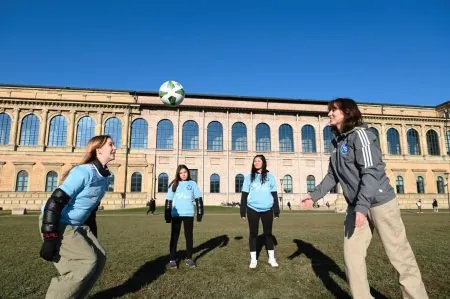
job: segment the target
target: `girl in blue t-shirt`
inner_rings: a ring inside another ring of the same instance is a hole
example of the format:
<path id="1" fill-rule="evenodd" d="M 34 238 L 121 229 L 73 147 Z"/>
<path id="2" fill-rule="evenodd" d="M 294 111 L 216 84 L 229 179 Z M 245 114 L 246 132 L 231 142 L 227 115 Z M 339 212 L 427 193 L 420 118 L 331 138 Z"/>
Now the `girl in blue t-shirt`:
<path id="1" fill-rule="evenodd" d="M 166 199 L 165 206 L 165 217 L 166 223 L 171 223 L 170 256 L 168 267 L 171 269 L 177 269 L 176 254 L 178 240 L 181 229 L 181 224 L 183 221 L 184 227 L 184 232 L 186 240 L 186 265 L 191 268 L 196 268 L 195 262 L 192 260 L 193 242 L 194 204 L 195 202 L 197 213 L 197 221 L 201 222 L 204 213 L 203 208 L 203 202 L 200 191 L 195 181 L 191 180 L 189 169 L 184 165 L 179 165 L 177 168 L 174 180 L 169 184 L 169 188 Z"/>
<path id="2" fill-rule="evenodd" d="M 276 179 L 267 169 L 267 163 L 264 155 L 258 155 L 254 157 L 250 175 L 245 176 L 242 191 L 240 210 L 241 218 L 245 219 L 247 215 L 249 227 L 249 242 L 251 261 L 249 267 L 253 270 L 257 265 L 256 252 L 259 222 L 260 218 L 261 219 L 269 257 L 268 262 L 273 267 L 278 267 L 274 252 L 274 244 L 272 232 L 273 217 L 278 218 L 280 213 L 278 201 Z"/>
<path id="3" fill-rule="evenodd" d="M 108 135 L 98 135 L 89 140 L 84 158 L 80 164 L 71 169 L 67 176 L 62 175 L 62 183 L 52 194 L 42 209 L 40 221 L 43 242 L 40 252 L 40 256 L 47 261 L 52 261 L 61 276 L 53 278 L 47 291 L 46 298 L 82 298 L 86 297 L 103 270 L 106 260 L 105 251 L 99 243 L 97 239 L 96 211 L 109 185 L 110 173 L 106 165 L 115 158 L 116 149 L 112 138 Z"/>

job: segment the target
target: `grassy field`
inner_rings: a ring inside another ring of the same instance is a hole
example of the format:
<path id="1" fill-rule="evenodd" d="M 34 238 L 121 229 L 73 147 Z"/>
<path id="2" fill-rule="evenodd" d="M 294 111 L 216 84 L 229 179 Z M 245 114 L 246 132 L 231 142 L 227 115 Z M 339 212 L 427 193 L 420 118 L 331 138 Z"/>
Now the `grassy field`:
<path id="1" fill-rule="evenodd" d="M 263 248 L 257 270 L 248 270 L 248 227 L 246 222 L 240 220 L 237 208 L 207 207 L 203 223 L 194 223 L 194 258 L 199 266 L 195 269 L 188 269 L 182 262 L 178 270 L 166 270 L 170 226 L 164 222 L 162 212 L 158 209 L 155 216 L 147 216 L 144 209 L 98 212 L 99 241 L 107 251 L 108 260 L 104 273 L 90 294 L 91 298 L 236 298 L 349 298 L 349 291 L 344 272 L 342 245 L 343 214 L 286 212 L 274 223 L 274 233 L 277 241 L 276 254 L 280 267 L 274 270 L 267 263 L 267 256 Z M 22 216 L 11 216 L 5 211 L 0 214 L 0 239 L 2 243 L 0 249 L 0 298 L 43 298 L 52 276 L 58 274 L 53 265 L 38 258 L 41 242 L 39 234 L 37 214 Z M 449 276 L 450 272 L 450 213 L 433 214 L 429 212 L 419 215 L 413 212 L 405 212 L 403 216 L 409 239 L 417 258 L 430 298 L 450 298 Z M 368 273 L 373 295 L 377 298 L 401 298 L 396 272 L 390 264 L 376 233 L 368 252 Z M 185 244 L 183 234 L 179 242 L 179 249 L 184 249 Z"/>

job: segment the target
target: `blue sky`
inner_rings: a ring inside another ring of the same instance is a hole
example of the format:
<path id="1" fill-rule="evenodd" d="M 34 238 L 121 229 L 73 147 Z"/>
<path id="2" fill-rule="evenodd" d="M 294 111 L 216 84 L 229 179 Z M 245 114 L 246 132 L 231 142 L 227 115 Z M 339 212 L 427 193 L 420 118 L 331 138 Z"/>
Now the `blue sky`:
<path id="1" fill-rule="evenodd" d="M 108 1 L 24 1 L 2 0 L 0 6 L 0 83 L 156 91 L 165 80 L 176 80 L 183 84 L 187 93 L 294 98 L 329 100 L 335 97 L 351 97 L 360 102 L 374 102 L 423 105 L 434 105 L 450 100 L 450 2 L 445 0 L 415 1 L 263 1 L 174 1 L 117 1 L 116 5 Z"/>

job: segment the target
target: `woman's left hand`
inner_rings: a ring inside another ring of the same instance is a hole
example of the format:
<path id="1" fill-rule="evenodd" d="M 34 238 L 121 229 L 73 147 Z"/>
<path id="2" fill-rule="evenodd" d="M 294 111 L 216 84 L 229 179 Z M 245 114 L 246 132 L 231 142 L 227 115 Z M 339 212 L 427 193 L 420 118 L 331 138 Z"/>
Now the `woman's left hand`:
<path id="1" fill-rule="evenodd" d="M 356 212 L 355 226 L 358 228 L 362 227 L 363 225 L 364 227 L 366 217 L 363 213 L 359 212 Z"/>

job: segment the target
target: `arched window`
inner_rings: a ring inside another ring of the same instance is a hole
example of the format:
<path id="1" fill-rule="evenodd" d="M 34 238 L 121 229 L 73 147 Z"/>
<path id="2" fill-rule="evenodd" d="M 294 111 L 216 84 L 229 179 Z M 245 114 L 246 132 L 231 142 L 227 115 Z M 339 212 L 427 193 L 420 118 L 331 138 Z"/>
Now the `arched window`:
<path id="1" fill-rule="evenodd" d="M 17 174 L 16 185 L 16 192 L 24 192 L 28 191 L 28 174 L 26 171 L 22 170 Z"/>
<path id="2" fill-rule="evenodd" d="M 315 187 L 315 177 L 312 175 L 308 175 L 307 178 L 307 192 L 311 192 L 314 191 Z"/>
<path id="3" fill-rule="evenodd" d="M 330 153 L 331 151 L 331 144 L 333 137 L 331 126 L 326 126 L 323 130 L 323 134 L 324 152 L 326 153 Z"/>
<path id="4" fill-rule="evenodd" d="M 20 145 L 30 146 L 37 145 L 38 141 L 39 131 L 39 119 L 36 115 L 32 114 L 29 114 L 23 118 L 22 122 L 20 140 Z"/>
<path id="5" fill-rule="evenodd" d="M 81 148 L 86 147 L 89 141 L 93 136 L 94 138 L 95 130 L 95 121 L 89 116 L 85 116 L 81 118 L 80 118 L 78 122 L 77 129 L 76 147 Z"/>
<path id="6" fill-rule="evenodd" d="M 51 119 L 49 127 L 48 143 L 47 143 L 49 147 L 61 147 L 66 145 L 67 139 L 67 122 L 65 117 L 61 115 L 57 115 Z"/>
<path id="7" fill-rule="evenodd" d="M 239 174 L 235 176 L 235 193 L 240 193 L 242 192 L 242 188 L 244 180 L 244 176 L 241 174 Z"/>
<path id="8" fill-rule="evenodd" d="M 213 121 L 208 124 L 207 131 L 207 149 L 209 150 L 218 151 L 222 151 L 223 149 L 223 128 L 221 123 L 217 121 Z"/>
<path id="9" fill-rule="evenodd" d="M 285 175 L 282 180 L 283 184 L 282 183 L 282 188 L 284 193 L 291 193 L 293 192 L 292 179 L 291 175 Z"/>
<path id="10" fill-rule="evenodd" d="M 420 147 L 420 141 L 418 132 L 414 129 L 409 129 L 407 132 L 407 139 L 408 147 L 408 151 L 410 155 L 419 155 L 421 154 Z"/>
<path id="11" fill-rule="evenodd" d="M 133 148 L 147 148 L 148 144 L 148 126 L 147 121 L 141 118 L 138 118 L 133 121 L 131 125 L 131 136 L 130 147 Z"/>
<path id="12" fill-rule="evenodd" d="M 393 128 L 390 128 L 387 132 L 387 137 L 388 153 L 391 155 L 399 155 L 401 154 L 401 150 L 400 143 L 399 134 L 397 130 Z"/>
<path id="13" fill-rule="evenodd" d="M 9 115 L 5 113 L 0 113 L 0 145 L 5 145 L 9 143 L 10 134 L 11 124 L 11 119 Z"/>
<path id="14" fill-rule="evenodd" d="M 442 176 L 438 176 L 437 179 L 437 188 L 438 194 L 445 194 L 444 183 L 443 177 Z"/>
<path id="15" fill-rule="evenodd" d="M 398 194 L 404 194 L 404 180 L 402 176 L 397 176 L 396 181 L 396 190 Z"/>
<path id="16" fill-rule="evenodd" d="M 426 134 L 427 144 L 428 150 L 428 154 L 431 155 L 438 156 L 440 155 L 439 142 L 438 136 L 437 132 L 431 129 Z"/>
<path id="17" fill-rule="evenodd" d="M 131 179 L 131 192 L 141 192 L 142 190 L 142 175 L 138 172 L 136 172 L 132 174 Z"/>
<path id="18" fill-rule="evenodd" d="M 47 173 L 46 178 L 46 183 L 45 192 L 53 192 L 58 186 L 58 176 L 56 172 L 55 171 L 51 171 Z"/>
<path id="19" fill-rule="evenodd" d="M 261 123 L 256 126 L 256 151 L 259 152 L 270 152 L 271 150 L 270 128 L 267 124 Z"/>
<path id="20" fill-rule="evenodd" d="M 294 152 L 294 148 L 293 127 L 288 124 L 284 124 L 279 127 L 279 147 L 280 152 Z"/>
<path id="21" fill-rule="evenodd" d="M 310 125 L 306 125 L 301 128 L 302 139 L 302 152 L 309 153 L 315 153 L 316 151 L 316 140 L 314 127 Z"/>
<path id="22" fill-rule="evenodd" d="M 422 176 L 418 176 L 417 179 L 416 183 L 417 185 L 417 193 L 421 194 L 425 193 L 424 186 L 424 178 Z"/>
<path id="23" fill-rule="evenodd" d="M 195 121 L 189 120 L 184 123 L 182 129 L 183 133 L 182 140 L 182 149 L 187 150 L 195 150 L 199 148 L 199 132 L 198 125 Z"/>
<path id="24" fill-rule="evenodd" d="M 245 124 L 241 122 L 237 122 L 233 124 L 232 129 L 232 150 L 235 151 L 247 151 L 247 129 Z"/>
<path id="25" fill-rule="evenodd" d="M 111 171 L 111 174 L 109 178 L 108 190 L 106 191 L 110 192 L 114 192 L 115 177 L 113 173 Z"/>
<path id="26" fill-rule="evenodd" d="M 161 173 L 158 177 L 158 192 L 164 193 L 168 192 L 168 175 L 165 173 Z"/>
<path id="27" fill-rule="evenodd" d="M 220 178 L 218 174 L 212 174 L 210 178 L 210 193 L 220 193 Z"/>
<path id="28" fill-rule="evenodd" d="M 376 141 L 378 146 L 380 146 L 379 132 L 378 131 L 375 127 L 370 127 L 368 130 L 372 132 L 376 137 Z"/>
<path id="29" fill-rule="evenodd" d="M 157 149 L 173 149 L 173 125 L 171 121 L 167 119 L 164 119 L 159 122 L 157 126 L 157 144 L 156 142 Z"/>
<path id="30" fill-rule="evenodd" d="M 119 119 L 115 117 L 111 117 L 105 122 L 105 126 L 104 131 L 105 135 L 109 135 L 112 137 L 114 144 L 116 148 L 120 148 L 121 146 L 122 122 Z"/>

